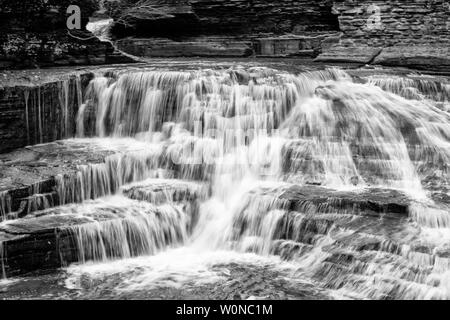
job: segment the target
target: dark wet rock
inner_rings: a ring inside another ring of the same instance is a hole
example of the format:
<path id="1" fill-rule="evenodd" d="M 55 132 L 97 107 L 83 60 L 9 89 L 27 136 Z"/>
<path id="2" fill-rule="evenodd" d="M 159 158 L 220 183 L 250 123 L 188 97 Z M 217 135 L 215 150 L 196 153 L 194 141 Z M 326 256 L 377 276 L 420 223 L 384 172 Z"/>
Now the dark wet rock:
<path id="1" fill-rule="evenodd" d="M 305 254 L 311 251 L 314 247 L 311 245 L 299 242 L 290 241 L 282 240 L 275 240 L 272 246 L 271 253 L 280 256 L 284 260 L 293 260 L 304 255 Z"/>
<path id="2" fill-rule="evenodd" d="M 145 181 L 126 186 L 122 188 L 123 195 L 135 200 L 146 201 L 155 204 L 170 202 L 191 201 L 202 200 L 206 199 L 208 193 L 208 185 L 199 183 L 179 180 L 150 179 Z"/>
<path id="3" fill-rule="evenodd" d="M 54 71 L 53 75 L 48 74 L 52 72 L 45 72 L 36 80 L 26 80 L 18 79 L 20 72 L 8 74 L 8 80 L 4 82 L 0 80 L 0 139 L 2 143 L 0 147 L 0 153 L 6 152 L 29 145 L 48 142 L 75 136 L 75 120 L 79 106 L 83 103 L 81 99 L 84 91 L 93 75 L 90 71 L 78 72 L 73 70 L 62 75 L 60 71 Z M 22 151 L 21 157 L 27 160 L 27 155 Z"/>
<path id="4" fill-rule="evenodd" d="M 285 200 L 289 203 L 288 207 L 292 210 L 301 212 L 305 209 L 316 212 L 340 212 L 359 213 L 364 214 L 368 212 L 377 215 L 383 214 L 408 215 L 409 198 L 400 192 L 395 190 L 377 189 L 371 189 L 361 192 L 336 191 L 325 188 L 311 186 L 305 187 L 297 186 L 293 186 L 283 193 L 280 197 L 281 200 Z M 306 204 L 315 206 L 309 210 Z"/>

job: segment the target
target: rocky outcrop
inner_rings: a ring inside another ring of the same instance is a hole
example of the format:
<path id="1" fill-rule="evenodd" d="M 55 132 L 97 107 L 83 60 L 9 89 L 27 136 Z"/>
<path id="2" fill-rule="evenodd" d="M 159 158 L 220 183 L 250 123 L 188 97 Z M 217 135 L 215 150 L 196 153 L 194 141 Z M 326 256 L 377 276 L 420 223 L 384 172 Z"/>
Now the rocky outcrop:
<path id="1" fill-rule="evenodd" d="M 5 152 L 28 145 L 52 141 L 75 136 L 75 118 L 83 98 L 83 93 L 93 75 L 89 72 L 74 72 L 43 81 L 36 81 L 28 71 L 30 79 L 21 84 L 20 80 L 14 84 L 5 83 L 4 87 L 0 81 L 0 139 L 2 143 L 0 147 L 0 153 Z"/>
<path id="2" fill-rule="evenodd" d="M 280 56 L 293 55 L 316 56 L 321 50 L 321 42 L 332 32 L 338 30 L 337 18 L 331 12 L 332 1 L 284 0 L 276 2 L 270 2 L 263 0 L 200 0 L 186 1 L 162 0 L 155 5 L 155 14 L 141 14 L 129 23 L 122 23 L 125 7 L 120 10 L 112 8 L 110 12 L 117 22 L 111 31 L 118 41 L 118 46 L 126 52 L 147 56 L 246 56 L 252 54 L 267 56 Z"/>
<path id="3" fill-rule="evenodd" d="M 324 41 L 337 35 L 335 35 L 328 33 L 318 33 L 320 34 L 300 35 L 287 35 L 275 37 L 259 38 L 256 39 L 256 51 L 259 55 L 264 56 L 305 56 L 316 57 L 321 52 Z"/>
<path id="4" fill-rule="evenodd" d="M 398 46 L 388 47 L 382 50 L 381 54 L 376 57 L 373 63 L 388 66 L 397 66 L 399 65 L 412 68 L 436 71 L 441 72 L 443 71 L 450 72 L 450 46 L 442 46 L 432 45 L 426 46 L 420 45 L 402 45 Z"/>
<path id="5" fill-rule="evenodd" d="M 115 63 L 131 63 L 132 59 L 121 54 L 114 49 L 111 43 L 101 41 L 88 31 L 85 28 L 89 18 L 97 8 L 97 1 L 93 0 L 62 1 L 50 0 L 27 0 L 18 2 L 14 0 L 0 0 L 0 27 L 3 31 L 0 35 L 0 69 L 7 69 L 45 67 L 73 65 L 93 65 Z M 66 25 L 66 19 L 70 16 L 65 12 L 70 5 L 78 5 L 81 10 L 81 29 L 69 30 Z"/>
<path id="6" fill-rule="evenodd" d="M 335 45 L 330 48 L 320 55 L 314 60 L 317 62 L 327 62 L 332 61 L 338 63 L 347 63 L 368 64 L 373 61 L 375 57 L 379 55 L 383 48 L 373 47 L 362 45 L 357 47 L 351 46 Z"/>
<path id="7" fill-rule="evenodd" d="M 450 6 L 447 1 L 440 0 L 436 1 L 421 0 L 412 2 L 405 0 L 386 0 L 369 3 L 364 1 L 342 0 L 344 1 L 334 1 L 333 11 L 339 16 L 339 28 L 343 34 L 340 42 L 331 47 L 318 57 L 318 61 L 332 62 L 337 61 L 341 62 L 349 55 L 349 61 L 358 61 L 362 63 L 372 62 L 383 65 L 412 67 L 422 69 L 442 69 L 448 71 L 448 61 L 450 41 Z M 381 54 L 378 48 L 382 48 Z"/>
<path id="8" fill-rule="evenodd" d="M 326 213 L 338 213 L 351 212 L 354 214 L 360 214 L 379 215 L 385 213 L 408 217 L 408 207 L 411 201 L 409 198 L 400 192 L 394 190 L 378 189 L 369 189 L 362 192 L 355 192 L 337 191 L 325 188 L 313 186 L 293 186 L 283 193 L 279 198 L 288 202 L 284 203 L 289 210 L 302 212 L 306 211 Z"/>
<path id="9" fill-rule="evenodd" d="M 217 35 L 221 34 L 234 35 L 247 35 L 265 33 L 278 34 L 336 30 L 338 25 L 337 19 L 331 12 L 332 1 L 328 0 L 313 1 L 305 0 L 281 0 L 276 2 L 263 0 L 170 0 L 157 1 L 154 6 L 157 13 L 164 12 L 165 15 L 148 13 L 148 17 L 139 16 L 131 25 L 117 24 L 113 29 L 113 33 L 120 38 L 127 36 L 149 37 L 168 36 L 176 37 L 198 35 Z M 112 8 L 111 13 L 116 22 L 123 14 L 124 9 L 119 10 Z"/>
<path id="10" fill-rule="evenodd" d="M 171 57 L 175 56 L 194 57 L 213 57 L 217 56 L 230 57 L 245 57 L 253 54 L 253 47 L 251 41 L 243 41 L 236 40 L 231 37 L 196 37 L 184 39 L 183 41 L 176 41 L 165 38 L 137 39 L 133 38 L 120 40 L 115 43 L 119 49 L 135 56 L 144 57 Z"/>
<path id="11" fill-rule="evenodd" d="M 285 0 L 274 3 L 260 0 L 237 0 L 233 1 L 217 0 L 207 0 L 181 1 L 165 0 L 158 2 L 157 9 L 166 14 L 162 15 L 142 15 L 131 24 L 116 23 L 113 32 L 116 38 L 127 38 L 119 41 L 119 45 L 124 51 L 146 56 L 246 56 L 252 49 L 252 54 L 264 56 L 298 56 L 317 57 L 318 62 L 369 64 L 373 63 L 390 66 L 403 66 L 421 69 L 439 69 L 448 71 L 448 52 L 445 48 L 450 47 L 450 7 L 447 2 L 442 0 L 434 1 L 423 0 L 412 2 L 405 0 L 381 0 L 374 3 L 350 0 L 320 1 L 303 1 Z M 198 35 L 217 37 L 227 35 L 229 45 Z M 242 41 L 252 43 L 249 49 L 246 44 L 236 42 L 237 36 Z M 338 31 L 343 34 L 339 37 L 329 33 Z M 116 10 L 116 20 L 119 15 Z"/>

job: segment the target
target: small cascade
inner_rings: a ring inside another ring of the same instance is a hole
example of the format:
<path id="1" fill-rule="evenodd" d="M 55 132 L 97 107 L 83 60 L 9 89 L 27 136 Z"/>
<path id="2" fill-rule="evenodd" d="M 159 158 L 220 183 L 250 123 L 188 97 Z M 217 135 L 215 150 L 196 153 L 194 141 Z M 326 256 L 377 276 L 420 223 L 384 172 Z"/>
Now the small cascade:
<path id="1" fill-rule="evenodd" d="M 71 130 L 70 126 L 69 105 L 69 80 L 64 80 L 59 83 L 59 99 L 61 107 L 61 133 L 63 138 L 67 138 L 68 137 L 67 133 L 72 131 Z"/>
<path id="2" fill-rule="evenodd" d="M 30 92 L 29 90 L 25 90 L 24 92 L 25 108 L 25 119 L 26 125 L 27 139 L 27 143 L 30 144 L 30 133 L 29 110 L 29 100 Z"/>
<path id="3" fill-rule="evenodd" d="M 36 211 L 48 209 L 53 207 L 56 205 L 53 193 L 42 193 L 40 184 L 36 183 L 29 188 L 31 189 L 29 192 L 30 195 L 27 199 L 27 204 L 26 209 L 27 207 L 26 215 Z"/>
<path id="4" fill-rule="evenodd" d="M 75 80 L 76 93 L 77 95 L 78 109 L 75 120 L 76 125 L 75 132 L 80 134 L 76 135 L 80 138 L 84 138 L 84 129 L 83 125 L 84 123 L 84 119 L 82 118 L 84 114 L 86 105 L 83 100 L 83 90 L 81 81 L 81 77 L 77 74 Z"/>
<path id="5" fill-rule="evenodd" d="M 41 87 L 38 87 L 36 94 L 37 96 L 37 119 L 36 117 L 37 125 L 36 124 L 37 132 L 37 136 L 36 141 L 40 142 L 38 143 L 43 143 L 43 129 L 42 114 L 41 91 Z"/>
<path id="6" fill-rule="evenodd" d="M 91 164 L 78 166 L 78 172 L 74 175 L 58 175 L 55 177 L 56 181 L 56 187 L 60 204 L 77 203 L 110 195 L 115 194 L 121 186 L 130 183 L 144 180 L 158 175 L 159 154 L 151 149 L 123 154 L 115 154 L 107 157 L 104 163 Z"/>
<path id="7" fill-rule="evenodd" d="M 114 21 L 113 19 L 101 19 L 103 20 L 91 21 L 87 24 L 86 29 L 91 32 L 99 39 L 102 41 L 111 41 L 110 33 L 110 29 Z M 102 11 L 105 8 L 101 8 Z M 101 6 L 103 5 L 102 3 Z"/>
<path id="8" fill-rule="evenodd" d="M 436 79 L 435 77 L 414 75 L 411 75 L 407 77 L 393 76 L 381 76 L 371 76 L 367 78 L 369 83 L 377 86 L 385 90 L 401 96 L 407 99 L 422 100 L 425 98 L 437 101 L 448 101 L 450 98 L 450 83 L 446 82 L 444 78 L 440 79 Z"/>
<path id="9" fill-rule="evenodd" d="M 106 198 L 100 201 L 85 204 L 76 207 L 72 206 L 62 209 L 62 214 L 73 214 L 89 219 L 85 223 L 70 227 L 66 231 L 73 237 L 77 250 L 78 261 L 83 263 L 87 261 L 104 261 L 112 259 L 125 258 L 144 255 L 151 255 L 164 248 L 181 244 L 186 241 L 191 218 L 176 206 L 168 204 L 157 206 L 144 202 L 138 202 L 118 196 L 112 198 Z"/>

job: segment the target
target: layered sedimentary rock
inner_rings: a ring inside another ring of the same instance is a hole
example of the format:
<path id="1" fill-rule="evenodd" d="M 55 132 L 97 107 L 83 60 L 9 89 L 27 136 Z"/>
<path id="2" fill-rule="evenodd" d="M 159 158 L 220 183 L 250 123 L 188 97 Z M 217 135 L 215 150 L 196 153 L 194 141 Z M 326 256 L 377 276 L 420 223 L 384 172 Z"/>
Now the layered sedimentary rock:
<path id="1" fill-rule="evenodd" d="M 118 48 L 132 55 L 143 57 L 171 57 L 175 56 L 194 57 L 198 56 L 209 57 L 214 57 L 218 56 L 225 57 L 245 57 L 253 54 L 253 46 L 251 41 L 239 40 L 232 37 L 194 37 L 192 38 L 186 38 L 181 41 L 177 41 L 165 38 L 146 38 L 142 39 L 130 38 L 123 39 L 116 42 Z"/>
<path id="2" fill-rule="evenodd" d="M 334 1 L 333 11 L 339 16 L 339 27 L 342 33 L 341 41 L 319 56 L 318 61 L 337 61 L 354 60 L 364 63 L 372 62 L 383 65 L 398 65 L 425 69 L 444 70 L 448 71 L 450 62 L 450 6 L 448 2 L 443 0 L 433 1 L 421 0 L 417 1 L 395 0 L 387 0 L 368 3 L 364 1 Z"/>
<path id="3" fill-rule="evenodd" d="M 283 56 L 294 55 L 318 57 L 317 62 L 348 62 L 362 64 L 398 65 L 416 68 L 448 71 L 450 39 L 450 7 L 445 0 L 431 1 L 423 0 L 412 2 L 404 0 L 386 0 L 369 3 L 362 1 L 343 0 L 331 1 L 299 1 L 287 0 L 275 2 L 242 0 L 234 1 L 215 0 L 177 1 L 164 0 L 158 2 L 157 8 L 165 15 L 140 16 L 132 25 L 116 23 L 112 32 L 118 39 L 127 38 L 119 41 L 120 47 L 126 51 L 146 56 L 245 56 L 251 52 L 257 55 L 270 56 Z M 210 38 L 228 36 L 229 47 Z M 252 46 L 237 42 L 242 40 L 250 42 Z M 121 16 L 116 12 L 116 20 Z"/>
<path id="4" fill-rule="evenodd" d="M 30 75 L 24 81 L 19 81 L 14 84 L 0 82 L 0 139 L 2 143 L 0 147 L 0 152 L 5 152 L 28 145 L 47 142 L 65 138 L 73 137 L 75 133 L 75 120 L 77 112 L 83 101 L 83 92 L 92 77 L 90 72 L 73 72 L 69 74 L 56 75 L 54 79 L 36 80 Z"/>
<path id="5" fill-rule="evenodd" d="M 222 0 L 163 0 L 156 3 L 155 8 L 165 12 L 164 16 L 152 15 L 147 18 L 139 17 L 132 27 L 125 27 L 120 24 L 115 26 L 114 33 L 120 36 L 152 36 L 171 35 L 176 36 L 206 34 L 247 34 L 270 33 L 274 34 L 295 33 L 306 31 L 322 31 L 337 30 L 337 19 L 331 12 L 332 1 L 326 0 L 317 1 L 301 0 L 286 0 L 276 1 L 254 0 L 236 0 L 232 1 Z M 121 12 L 117 12 L 115 17 L 120 16 Z"/>
<path id="6" fill-rule="evenodd" d="M 24 1 L 2 0 L 0 4 L 0 27 L 3 31 L 0 35 L 0 69 L 44 67 L 71 65 L 93 65 L 111 63 L 132 62 L 133 60 L 117 52 L 109 42 L 102 42 L 91 33 L 85 29 L 90 17 L 98 7 L 98 1 L 92 0 L 64 1 L 48 0 L 28 0 Z M 70 16 L 66 12 L 70 5 L 76 5 L 81 9 L 80 16 L 81 20 L 80 29 L 69 30 L 66 25 L 66 21 Z"/>
<path id="7" fill-rule="evenodd" d="M 337 18 L 331 12 L 332 1 L 285 0 L 274 2 L 259 0 L 239 0 L 235 1 L 215 0 L 176 1 L 165 0 L 157 2 L 156 8 L 165 14 L 161 15 L 150 15 L 146 18 L 141 16 L 130 25 L 120 23 L 122 11 L 111 10 L 113 16 L 117 22 L 112 31 L 117 38 L 127 38 L 119 41 L 119 45 L 124 51 L 149 56 L 246 56 L 252 53 L 264 55 L 310 55 L 320 51 L 323 35 L 338 30 Z M 291 34 L 291 38 L 277 36 Z M 220 38 L 225 39 L 224 43 Z"/>

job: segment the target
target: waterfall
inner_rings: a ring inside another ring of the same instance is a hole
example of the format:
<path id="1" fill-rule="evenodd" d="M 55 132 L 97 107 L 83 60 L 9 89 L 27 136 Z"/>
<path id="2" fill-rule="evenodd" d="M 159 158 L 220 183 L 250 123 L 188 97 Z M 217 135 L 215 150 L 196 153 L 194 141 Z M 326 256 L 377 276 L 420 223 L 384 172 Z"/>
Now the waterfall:
<path id="1" fill-rule="evenodd" d="M 79 95 L 76 121 L 77 141 L 114 151 L 91 163 L 77 166 L 74 174 L 57 175 L 56 192 L 60 207 L 47 209 L 46 196 L 37 192 L 36 202 L 29 205 L 44 211 L 35 214 L 30 220 L 49 213 L 74 218 L 78 221 L 65 229 L 73 239 L 79 262 L 106 261 L 158 254 L 169 248 L 176 247 L 197 253 L 227 251 L 256 254 L 265 257 L 276 255 L 296 266 L 296 271 L 338 295 L 356 298 L 449 298 L 448 273 L 450 262 L 447 243 L 450 238 L 450 180 L 448 168 L 450 161 L 450 115 L 448 111 L 449 85 L 445 79 L 415 75 L 401 76 L 382 75 L 357 77 L 337 68 L 306 72 L 297 75 L 261 67 L 234 67 L 227 70 L 158 71 L 150 69 L 109 72 L 97 75 L 89 84 L 82 103 Z M 67 114 L 67 83 L 61 86 L 61 108 Z M 0 209 L 6 213 L 6 195 L 0 194 Z M 65 114 L 61 119 L 66 131 L 71 127 Z"/>
<path id="2" fill-rule="evenodd" d="M 114 21 L 113 19 L 101 19 L 103 20 L 91 21 L 87 24 L 86 29 L 91 32 L 98 38 L 102 41 L 110 41 L 111 37 L 110 36 L 110 28 Z M 105 10 L 102 7 L 101 10 Z"/>
<path id="3" fill-rule="evenodd" d="M 400 96 L 406 87 L 416 87 L 427 96 L 437 95 L 437 100 L 443 100 L 448 87 L 424 80 L 370 79 L 368 84 L 355 83 L 349 75 L 338 69 L 303 73 L 298 76 L 255 67 L 246 74 L 241 71 L 220 71 L 166 72 L 152 71 L 125 73 L 110 78 L 101 76 L 92 81 L 88 89 L 89 108 L 95 110 L 95 133 L 99 136 L 133 136 L 140 140 L 167 145 L 160 156 L 178 165 L 182 178 L 195 178 L 194 170 L 209 171 L 208 179 L 213 189 L 211 200 L 223 203 L 228 213 L 238 209 L 228 207 L 236 191 L 242 194 L 257 187 L 263 181 L 276 184 L 282 180 L 296 184 L 313 183 L 335 188 L 351 188 L 378 187 L 399 189 L 420 198 L 426 198 L 417 169 L 418 162 L 426 162 L 426 153 L 420 151 L 432 147 L 434 155 L 446 163 L 449 158 L 449 115 L 435 106 L 432 101 Z M 83 123 L 93 112 L 79 115 L 78 128 L 87 130 Z M 142 180 L 143 176 L 130 178 L 126 182 Z"/>

